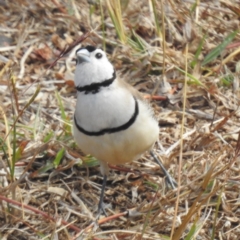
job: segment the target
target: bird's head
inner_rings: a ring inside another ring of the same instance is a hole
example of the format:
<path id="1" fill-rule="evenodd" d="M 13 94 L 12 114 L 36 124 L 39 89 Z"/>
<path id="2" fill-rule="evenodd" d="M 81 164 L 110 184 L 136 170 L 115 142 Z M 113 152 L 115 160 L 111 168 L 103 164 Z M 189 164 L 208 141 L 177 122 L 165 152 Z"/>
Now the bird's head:
<path id="1" fill-rule="evenodd" d="M 112 78 L 114 72 L 114 68 L 113 66 L 109 61 L 107 57 L 105 52 L 102 50 L 93 46 L 88 46 L 80 48 L 76 52 L 76 60 L 75 81 L 75 85 L 76 87 L 80 87 L 92 84 L 93 83 L 100 83 L 108 79 Z"/>

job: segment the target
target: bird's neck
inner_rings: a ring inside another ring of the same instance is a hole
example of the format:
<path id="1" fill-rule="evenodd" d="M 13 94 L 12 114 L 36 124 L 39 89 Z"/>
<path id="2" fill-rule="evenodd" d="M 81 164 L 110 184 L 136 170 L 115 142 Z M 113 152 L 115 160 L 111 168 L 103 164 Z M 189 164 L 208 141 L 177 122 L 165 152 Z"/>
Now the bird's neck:
<path id="1" fill-rule="evenodd" d="M 76 88 L 78 92 L 83 92 L 85 94 L 93 94 L 98 93 L 101 89 L 102 88 L 109 87 L 114 82 L 116 78 L 116 73 L 114 69 L 114 71 L 112 77 L 108 79 L 106 79 L 100 82 L 94 82 L 88 85 L 80 86 L 82 87 L 78 86 Z"/>

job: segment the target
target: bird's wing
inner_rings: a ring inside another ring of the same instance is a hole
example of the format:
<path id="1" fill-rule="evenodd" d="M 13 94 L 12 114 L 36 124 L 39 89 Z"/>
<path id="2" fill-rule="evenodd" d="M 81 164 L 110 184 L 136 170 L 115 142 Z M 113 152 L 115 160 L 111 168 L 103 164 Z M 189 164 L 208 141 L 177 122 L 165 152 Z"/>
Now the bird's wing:
<path id="1" fill-rule="evenodd" d="M 124 88 L 125 88 L 137 99 L 142 101 L 146 101 L 143 96 L 144 95 L 132 86 L 126 82 L 122 79 L 118 79 L 119 81 L 119 85 L 123 87 Z"/>

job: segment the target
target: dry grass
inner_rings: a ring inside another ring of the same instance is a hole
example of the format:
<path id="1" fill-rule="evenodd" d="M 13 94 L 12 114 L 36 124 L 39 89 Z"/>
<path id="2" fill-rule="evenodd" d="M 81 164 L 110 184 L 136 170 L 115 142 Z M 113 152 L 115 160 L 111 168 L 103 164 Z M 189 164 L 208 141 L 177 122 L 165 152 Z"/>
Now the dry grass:
<path id="1" fill-rule="evenodd" d="M 239 185 L 240 168 L 239 164 L 240 138 L 240 108 L 239 67 L 240 37 L 238 32 L 240 15 L 239 1 L 195 1 L 191 0 L 177 1 L 152 0 L 112 1 L 41 1 L 17 0 L 0 2 L 0 22 L 0 103 L 0 238 L 9 240 L 20 239 L 192 239 L 239 239 L 240 234 Z M 138 161 L 119 167 L 113 166 L 108 182 L 105 198 L 108 208 L 109 217 L 102 217 L 99 221 L 99 227 L 93 225 L 102 179 L 97 167 L 98 161 L 92 157 L 83 155 L 74 143 L 71 133 L 71 127 L 76 98 L 76 93 L 73 87 L 74 55 L 77 46 L 75 41 L 97 45 L 105 48 L 119 75 L 147 95 L 154 93 L 152 102 L 161 128 L 159 141 L 154 148 L 171 174 L 178 181 L 179 187 L 175 190 L 169 190 L 158 167 L 147 154 Z M 80 37 L 87 33 L 86 40 Z"/>

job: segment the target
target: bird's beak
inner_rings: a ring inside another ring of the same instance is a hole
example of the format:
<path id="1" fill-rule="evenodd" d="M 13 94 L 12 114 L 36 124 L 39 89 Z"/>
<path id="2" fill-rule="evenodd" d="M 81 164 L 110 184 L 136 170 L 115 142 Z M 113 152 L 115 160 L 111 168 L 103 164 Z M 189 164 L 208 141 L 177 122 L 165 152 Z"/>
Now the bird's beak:
<path id="1" fill-rule="evenodd" d="M 88 50 L 86 49 L 83 49 L 79 50 L 76 54 L 77 60 L 77 64 L 79 64 L 85 62 L 90 62 L 90 54 Z"/>

